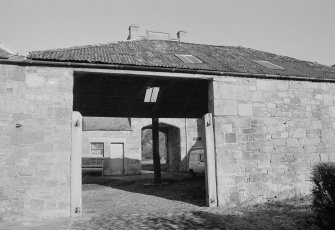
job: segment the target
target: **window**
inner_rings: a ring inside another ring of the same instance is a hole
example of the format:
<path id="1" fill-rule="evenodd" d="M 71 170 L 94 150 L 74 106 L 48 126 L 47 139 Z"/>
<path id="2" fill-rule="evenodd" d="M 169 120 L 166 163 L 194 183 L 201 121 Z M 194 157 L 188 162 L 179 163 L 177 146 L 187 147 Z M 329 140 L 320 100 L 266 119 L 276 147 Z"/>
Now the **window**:
<path id="1" fill-rule="evenodd" d="M 144 102 L 148 102 L 155 103 L 157 101 L 158 95 L 160 88 L 158 87 L 150 87 L 146 89 L 146 93 L 145 95 Z"/>
<path id="2" fill-rule="evenodd" d="M 202 61 L 192 55 L 183 55 L 175 54 L 175 56 L 176 56 L 185 63 L 193 64 L 197 64 L 202 63 Z"/>
<path id="3" fill-rule="evenodd" d="M 91 145 L 91 155 L 93 156 L 100 157 L 104 157 L 104 143 L 102 142 L 92 142 Z"/>
<path id="4" fill-rule="evenodd" d="M 261 65 L 270 69 L 279 70 L 283 70 L 283 68 L 270 62 L 266 61 L 257 61 L 255 62 Z"/>

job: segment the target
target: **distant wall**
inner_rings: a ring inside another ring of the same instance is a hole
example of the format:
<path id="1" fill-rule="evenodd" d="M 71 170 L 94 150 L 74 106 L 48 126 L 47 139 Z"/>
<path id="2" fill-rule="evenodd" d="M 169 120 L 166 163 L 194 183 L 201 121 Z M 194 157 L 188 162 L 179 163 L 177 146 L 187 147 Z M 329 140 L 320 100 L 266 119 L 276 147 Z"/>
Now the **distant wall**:
<path id="1" fill-rule="evenodd" d="M 111 154 L 110 145 L 111 142 L 124 142 L 125 172 L 127 174 L 136 174 L 140 173 L 142 156 L 141 155 L 141 129 L 151 124 L 151 119 L 141 118 L 131 118 L 131 130 L 115 131 L 111 130 L 109 131 L 105 130 L 99 131 L 83 131 L 83 157 L 88 157 L 92 156 L 90 153 L 90 142 L 103 142 L 105 147 L 105 157 L 107 159 L 104 169 L 105 175 L 113 175 L 122 173 L 122 168 L 115 166 L 121 163 L 115 164 L 112 162 L 120 162 L 119 157 L 116 157 Z M 159 120 L 160 124 L 164 124 L 171 125 L 179 129 L 180 140 L 179 141 L 174 138 L 177 133 L 176 129 L 172 129 L 166 138 L 171 140 L 169 145 L 170 153 L 174 155 L 168 159 L 171 161 L 171 166 L 168 170 L 175 171 L 187 171 L 187 154 L 192 147 L 197 147 L 202 146 L 203 135 L 201 119 L 187 119 L 186 123 L 184 119 L 167 119 L 161 118 Z M 109 124 L 110 127 L 114 127 L 114 125 Z M 104 124 L 107 119 L 103 119 Z M 186 124 L 187 130 L 185 130 L 185 123 Z"/>
<path id="2" fill-rule="evenodd" d="M 222 77 L 214 80 L 210 92 L 210 106 L 214 114 L 216 155 L 217 159 L 217 170 L 218 200 L 220 206 L 232 206 L 247 202 L 261 202 L 270 199 L 281 199 L 298 195 L 309 194 L 311 186 L 309 181 L 312 167 L 320 161 L 335 161 L 335 84 L 302 81 L 268 80 L 245 78 Z"/>
<path id="3" fill-rule="evenodd" d="M 71 126 L 73 78 L 72 72 L 66 69 L 58 68 L 24 67 L 0 64 L 0 199 L 0 220 L 9 220 L 29 217 L 70 216 L 70 166 L 71 144 Z"/>
<path id="4" fill-rule="evenodd" d="M 104 168 L 104 175 L 113 175 L 122 174 L 122 159 L 118 156 L 113 156 L 111 153 L 111 143 L 115 142 L 120 143 L 124 143 L 125 171 L 126 174 L 136 174 L 140 173 L 141 167 L 140 161 L 141 159 L 141 140 L 140 138 L 141 134 L 140 130 L 135 130 L 131 131 L 83 131 L 83 157 L 91 157 L 90 150 L 91 146 L 90 145 L 91 142 L 104 142 L 104 149 L 105 153 L 104 157 L 110 160 L 106 160 Z"/>

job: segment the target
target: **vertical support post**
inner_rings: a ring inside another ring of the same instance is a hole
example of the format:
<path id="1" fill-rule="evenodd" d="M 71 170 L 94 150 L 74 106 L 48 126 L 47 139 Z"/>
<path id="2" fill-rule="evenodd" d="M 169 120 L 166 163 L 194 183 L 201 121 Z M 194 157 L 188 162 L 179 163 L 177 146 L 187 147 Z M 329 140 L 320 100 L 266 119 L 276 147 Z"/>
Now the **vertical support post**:
<path id="1" fill-rule="evenodd" d="M 70 204 L 71 212 L 71 217 L 82 216 L 82 173 L 81 169 L 82 153 L 82 115 L 78 112 L 74 111 L 72 114 L 72 142 L 71 165 L 71 188 L 70 186 L 71 192 L 71 206 Z"/>
<path id="2" fill-rule="evenodd" d="M 205 134 L 205 170 L 206 176 L 205 174 L 206 182 L 206 205 L 210 207 L 215 207 L 218 205 L 217 196 L 217 186 L 216 163 L 215 150 L 214 135 L 213 122 L 212 115 L 210 112 L 203 117 Z"/>
<path id="3" fill-rule="evenodd" d="M 159 133 L 158 124 L 159 120 L 157 117 L 153 117 L 152 120 L 152 146 L 153 154 L 154 172 L 154 183 L 157 184 L 161 183 L 161 168 L 160 164 L 159 145 Z"/>

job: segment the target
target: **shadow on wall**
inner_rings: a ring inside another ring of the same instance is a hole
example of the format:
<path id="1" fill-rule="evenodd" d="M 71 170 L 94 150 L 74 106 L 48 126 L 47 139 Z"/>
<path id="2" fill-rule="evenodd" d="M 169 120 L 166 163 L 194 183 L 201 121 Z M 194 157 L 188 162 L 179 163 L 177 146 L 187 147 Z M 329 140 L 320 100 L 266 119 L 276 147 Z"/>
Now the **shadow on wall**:
<path id="1" fill-rule="evenodd" d="M 159 123 L 159 147 L 160 157 L 166 159 L 166 170 L 171 172 L 176 171 L 180 171 L 181 167 L 181 160 L 180 129 L 177 127 L 164 123 Z M 152 159 L 153 154 L 152 151 L 152 129 L 151 125 L 142 128 L 141 136 L 142 150 L 142 159 Z"/>
<path id="2" fill-rule="evenodd" d="M 141 172 L 141 161 L 136 159 L 126 158 L 104 158 L 103 163 L 103 165 L 104 175 L 108 176 L 109 175 L 119 175 L 136 174 L 140 174 Z M 93 174 L 94 170 L 90 170 L 90 168 L 95 168 L 93 167 L 100 165 L 94 163 L 86 162 L 82 167 L 82 172 L 85 174 Z M 95 158 L 84 158 L 89 160 Z"/>
<path id="3" fill-rule="evenodd" d="M 136 174 L 140 174 L 141 170 L 141 161 L 136 159 L 129 158 L 125 157 L 127 158 L 105 158 L 104 161 L 104 175 L 119 175 Z"/>
<path id="4" fill-rule="evenodd" d="M 191 147 L 189 148 L 188 149 L 186 156 L 183 158 L 181 164 L 183 172 L 184 171 L 188 171 L 189 167 L 188 164 L 190 157 L 190 153 L 193 149 L 198 148 L 204 147 L 205 145 L 204 140 L 205 142 L 205 136 L 203 124 L 203 119 L 197 119 L 196 124 L 196 132 L 197 136 L 195 137 L 190 136 L 190 137 L 187 138 L 192 138 L 192 140 L 191 140 L 193 143 Z M 188 143 L 189 145 L 190 141 L 188 141 Z M 195 138 L 197 139 L 194 139 Z"/>

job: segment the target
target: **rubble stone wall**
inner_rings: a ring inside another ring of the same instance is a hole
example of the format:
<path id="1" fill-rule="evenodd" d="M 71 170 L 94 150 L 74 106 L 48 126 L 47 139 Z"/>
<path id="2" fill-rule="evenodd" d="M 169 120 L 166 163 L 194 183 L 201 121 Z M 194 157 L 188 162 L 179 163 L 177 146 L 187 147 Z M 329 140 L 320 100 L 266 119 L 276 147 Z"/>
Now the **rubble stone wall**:
<path id="1" fill-rule="evenodd" d="M 31 217 L 45 217 L 70 216 L 70 166 L 71 144 L 71 120 L 73 97 L 73 75 L 71 70 L 59 68 L 25 67 L 10 65 L 0 65 L 0 220 L 10 220 Z"/>
<path id="2" fill-rule="evenodd" d="M 253 203 L 307 194 L 311 191 L 310 176 L 313 165 L 323 161 L 335 161 L 335 83 L 310 82 L 306 81 L 270 80 L 245 78 L 223 77 L 214 80 L 210 90 L 210 107 L 214 114 L 215 134 L 215 143 L 217 167 L 218 200 L 220 206 L 232 206 L 248 202 Z"/>

